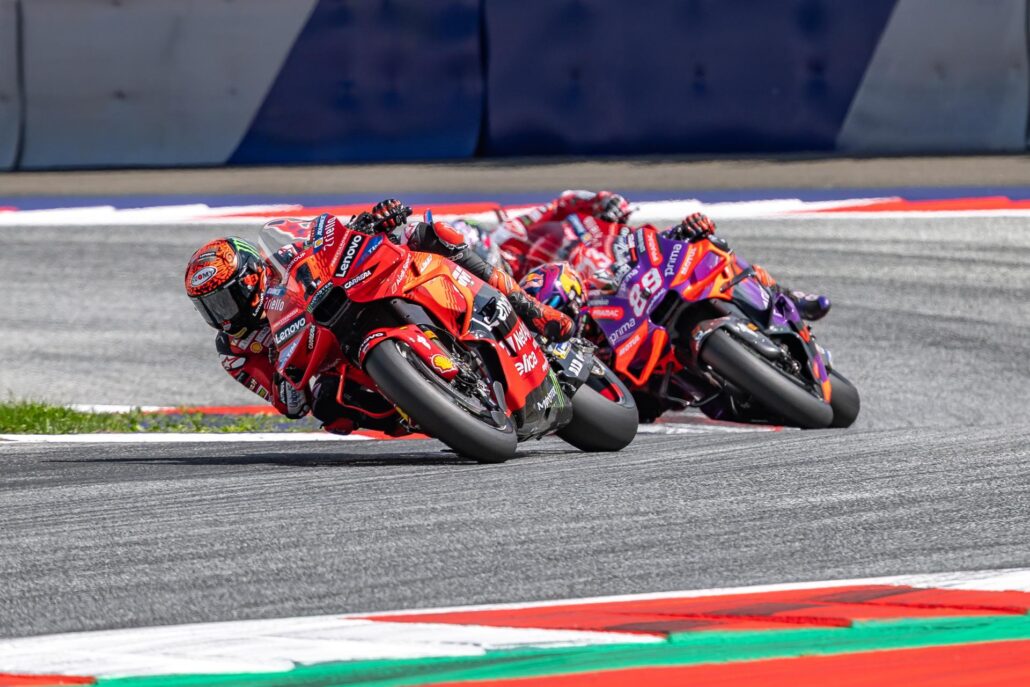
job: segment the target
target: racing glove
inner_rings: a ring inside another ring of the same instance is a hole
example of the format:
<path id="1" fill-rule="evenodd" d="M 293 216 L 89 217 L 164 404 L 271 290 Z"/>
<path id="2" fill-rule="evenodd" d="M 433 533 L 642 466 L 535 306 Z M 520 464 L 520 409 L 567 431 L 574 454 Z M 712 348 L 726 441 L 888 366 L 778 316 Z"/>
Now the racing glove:
<path id="1" fill-rule="evenodd" d="M 282 376 L 276 373 L 274 379 L 273 404 L 280 413 L 290 419 L 299 419 L 307 415 L 310 410 L 308 394 L 296 389 Z"/>
<path id="2" fill-rule="evenodd" d="M 714 222 L 708 217 L 702 213 L 698 212 L 685 217 L 679 224 L 672 227 L 665 232 L 666 237 L 672 239 L 686 241 L 693 241 L 708 237 L 714 234 L 716 228 Z"/>
<path id="3" fill-rule="evenodd" d="M 372 209 L 370 214 L 373 218 L 373 231 L 387 231 L 393 229 L 406 223 L 407 219 L 412 213 L 411 208 L 394 199 L 386 199 L 376 204 Z"/>
<path id="4" fill-rule="evenodd" d="M 607 191 L 601 191 L 594 197 L 594 215 L 600 219 L 609 222 L 623 224 L 628 220 L 631 212 L 630 206 L 627 200 L 621 195 Z"/>

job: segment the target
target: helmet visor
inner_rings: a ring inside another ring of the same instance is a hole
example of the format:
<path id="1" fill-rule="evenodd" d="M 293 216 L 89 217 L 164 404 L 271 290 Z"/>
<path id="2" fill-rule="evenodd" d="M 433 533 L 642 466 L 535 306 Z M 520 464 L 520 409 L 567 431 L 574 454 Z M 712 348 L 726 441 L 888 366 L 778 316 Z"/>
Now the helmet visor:
<path id="1" fill-rule="evenodd" d="M 238 283 L 232 283 L 225 287 L 192 299 L 195 306 L 207 323 L 214 328 L 222 329 L 224 323 L 237 321 L 247 304 L 240 302 L 242 295 Z"/>

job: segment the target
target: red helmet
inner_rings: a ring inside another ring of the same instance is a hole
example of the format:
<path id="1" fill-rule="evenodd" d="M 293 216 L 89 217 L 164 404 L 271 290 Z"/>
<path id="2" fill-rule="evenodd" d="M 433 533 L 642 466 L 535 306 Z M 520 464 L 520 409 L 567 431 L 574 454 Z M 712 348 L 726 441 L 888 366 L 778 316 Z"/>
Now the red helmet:
<path id="1" fill-rule="evenodd" d="M 195 252 L 189 260 L 185 275 L 185 287 L 187 294 L 206 322 L 214 328 L 223 330 L 232 335 L 241 335 L 247 331 L 260 326 L 263 307 L 263 293 L 265 282 L 265 266 L 256 248 L 248 242 L 235 237 L 226 237 L 209 242 Z"/>

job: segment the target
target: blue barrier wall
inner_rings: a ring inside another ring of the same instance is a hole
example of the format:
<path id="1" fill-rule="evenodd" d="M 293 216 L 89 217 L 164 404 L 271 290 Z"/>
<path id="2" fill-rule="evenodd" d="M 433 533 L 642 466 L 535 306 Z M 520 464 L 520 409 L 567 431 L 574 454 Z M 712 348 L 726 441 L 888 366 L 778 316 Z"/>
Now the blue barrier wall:
<path id="1" fill-rule="evenodd" d="M 1027 43 L 1027 0 L 632 0 L 248 0 L 244 3 L 203 0 L 0 0 L 0 169 L 289 163 L 465 158 L 480 155 L 755 153 L 796 151 L 927 152 L 1025 150 L 1030 84 Z"/>
<path id="2" fill-rule="evenodd" d="M 480 0 L 320 0 L 246 135 L 230 161 L 234 163 L 323 162 L 362 160 L 470 157 L 476 150 L 483 110 L 483 85 L 480 44 Z"/>
<path id="3" fill-rule="evenodd" d="M 895 0 L 848 2 L 828 0 L 639 0 L 633 2 L 589 0 L 485 0 L 488 65 L 488 152 L 492 154 L 742 152 L 833 149 L 839 128 Z"/>

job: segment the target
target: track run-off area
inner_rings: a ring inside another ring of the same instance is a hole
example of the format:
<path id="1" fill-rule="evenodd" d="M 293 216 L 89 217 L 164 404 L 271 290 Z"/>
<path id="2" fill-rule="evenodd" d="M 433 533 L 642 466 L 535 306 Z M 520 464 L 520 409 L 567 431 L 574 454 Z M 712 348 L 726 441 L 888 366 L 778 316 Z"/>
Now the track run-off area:
<path id="1" fill-rule="evenodd" d="M 629 448 L 617 454 L 582 454 L 554 438 L 526 444 L 508 464 L 485 466 L 459 460 L 434 441 L 0 444 L 0 638 L 137 627 L 563 599 L 763 584 L 1030 567 L 1030 217 L 987 212 L 834 214 L 801 217 L 716 216 L 720 232 L 735 250 L 791 287 L 829 294 L 834 310 L 812 329 L 862 394 L 863 408 L 855 427 L 845 431 L 734 431 L 687 422 L 676 435 L 643 431 Z M 190 253 L 205 240 L 230 232 L 252 238 L 259 223 L 222 226 L 159 223 L 64 226 L 0 225 L 8 288 L 0 350 L 0 392 L 60 403 L 163 405 L 253 404 L 256 400 L 220 370 L 211 335 L 181 291 L 182 270 Z"/>

